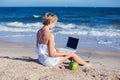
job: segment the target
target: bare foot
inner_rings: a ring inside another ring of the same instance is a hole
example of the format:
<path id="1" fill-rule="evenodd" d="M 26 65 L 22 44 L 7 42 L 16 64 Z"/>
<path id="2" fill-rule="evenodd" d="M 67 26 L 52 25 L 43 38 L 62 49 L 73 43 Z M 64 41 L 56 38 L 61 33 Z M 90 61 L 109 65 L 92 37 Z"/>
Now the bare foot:
<path id="1" fill-rule="evenodd" d="M 89 63 L 87 63 L 82 66 L 86 67 L 90 67 L 92 65 Z"/>
<path id="2" fill-rule="evenodd" d="M 91 63 L 86 63 L 84 64 L 80 64 L 81 66 L 86 67 L 90 67 L 91 65 Z"/>

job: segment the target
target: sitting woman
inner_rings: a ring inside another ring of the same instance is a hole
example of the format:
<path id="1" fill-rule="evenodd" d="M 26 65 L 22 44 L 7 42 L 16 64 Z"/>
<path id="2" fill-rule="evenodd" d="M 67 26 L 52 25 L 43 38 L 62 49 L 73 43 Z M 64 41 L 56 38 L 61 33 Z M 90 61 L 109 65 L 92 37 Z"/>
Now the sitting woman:
<path id="1" fill-rule="evenodd" d="M 38 30 L 37 34 L 36 47 L 36 51 L 38 55 L 38 58 L 39 62 L 45 66 L 55 66 L 64 62 L 68 60 L 69 59 L 73 59 L 73 61 L 75 61 L 79 64 L 83 66 L 88 66 L 89 64 L 84 61 L 77 55 L 73 52 L 58 52 L 55 50 L 54 41 L 54 35 L 49 31 L 54 28 L 55 24 L 56 23 L 58 19 L 57 16 L 51 13 L 46 13 L 43 19 L 43 24 L 44 26 L 39 30 Z"/>

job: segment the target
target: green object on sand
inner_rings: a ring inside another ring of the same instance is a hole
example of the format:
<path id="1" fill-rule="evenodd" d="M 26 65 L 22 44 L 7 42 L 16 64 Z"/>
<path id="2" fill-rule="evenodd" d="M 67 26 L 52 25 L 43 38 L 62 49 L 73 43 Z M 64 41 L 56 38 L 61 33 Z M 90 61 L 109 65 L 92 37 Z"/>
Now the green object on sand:
<path id="1" fill-rule="evenodd" d="M 77 62 L 71 62 L 69 65 L 69 69 L 73 70 L 77 70 L 79 66 Z"/>

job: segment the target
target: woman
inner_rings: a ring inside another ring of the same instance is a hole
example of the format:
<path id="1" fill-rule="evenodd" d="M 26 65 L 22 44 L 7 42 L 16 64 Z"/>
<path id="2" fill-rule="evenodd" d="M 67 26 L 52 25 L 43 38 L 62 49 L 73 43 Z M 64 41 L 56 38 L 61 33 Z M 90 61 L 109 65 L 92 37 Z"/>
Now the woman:
<path id="1" fill-rule="evenodd" d="M 54 66 L 62 63 L 68 60 L 68 59 L 72 59 L 71 58 L 78 63 L 83 66 L 88 66 L 88 63 L 87 63 L 81 59 L 80 58 L 79 56 L 72 52 L 59 52 L 55 50 L 54 41 L 54 35 L 49 31 L 54 28 L 55 24 L 56 23 L 58 19 L 57 16 L 51 13 L 46 13 L 43 19 L 43 25 L 44 25 L 37 33 L 36 49 L 38 55 L 38 59 L 40 63 L 46 66 Z"/>

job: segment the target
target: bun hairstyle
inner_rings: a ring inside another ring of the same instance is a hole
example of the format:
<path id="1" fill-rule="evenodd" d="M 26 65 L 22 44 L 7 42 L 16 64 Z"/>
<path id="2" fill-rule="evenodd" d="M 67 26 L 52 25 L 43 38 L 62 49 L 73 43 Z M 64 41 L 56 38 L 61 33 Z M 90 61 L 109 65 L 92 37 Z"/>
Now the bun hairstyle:
<path id="1" fill-rule="evenodd" d="M 43 24 L 45 25 L 49 25 L 49 24 L 57 22 L 58 18 L 55 14 L 51 13 L 46 13 L 44 17 L 43 18 Z"/>

